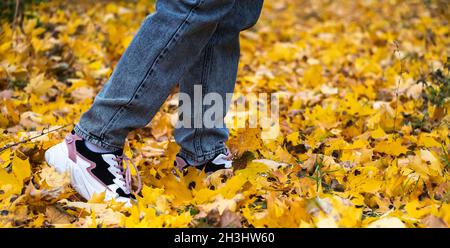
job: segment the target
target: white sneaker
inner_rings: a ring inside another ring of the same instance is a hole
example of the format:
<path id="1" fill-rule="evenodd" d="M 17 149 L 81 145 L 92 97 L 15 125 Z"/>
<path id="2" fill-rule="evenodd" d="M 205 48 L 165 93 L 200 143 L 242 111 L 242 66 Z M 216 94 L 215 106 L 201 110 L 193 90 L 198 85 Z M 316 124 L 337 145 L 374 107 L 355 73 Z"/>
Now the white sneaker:
<path id="1" fill-rule="evenodd" d="M 210 160 L 205 163 L 199 165 L 191 164 L 188 163 L 187 160 L 178 154 L 177 153 L 176 158 L 174 162 L 174 168 L 181 172 L 186 172 L 188 167 L 192 167 L 200 171 L 204 171 L 207 175 L 215 172 L 219 170 L 230 169 L 232 169 L 232 155 L 228 148 L 225 154 L 218 154 L 217 156 Z M 174 173 L 176 174 L 175 170 Z"/>
<path id="2" fill-rule="evenodd" d="M 130 206 L 130 199 L 135 199 L 134 194 L 138 194 L 141 188 L 141 180 L 138 173 L 139 189 L 134 193 L 131 188 L 131 171 L 129 166 L 130 162 L 137 172 L 137 170 L 133 163 L 125 156 L 121 152 L 113 153 L 95 153 L 89 150 L 85 145 L 85 141 L 73 132 L 66 136 L 65 141 L 48 149 L 45 154 L 45 158 L 48 164 L 56 169 L 60 173 L 69 172 L 71 177 L 71 183 L 74 188 L 81 196 L 87 200 L 91 199 L 94 194 L 99 194 L 105 192 L 105 200 L 108 201 L 114 199 L 118 202 L 124 202 Z M 126 168 L 124 170 L 122 161 L 125 161 Z"/>

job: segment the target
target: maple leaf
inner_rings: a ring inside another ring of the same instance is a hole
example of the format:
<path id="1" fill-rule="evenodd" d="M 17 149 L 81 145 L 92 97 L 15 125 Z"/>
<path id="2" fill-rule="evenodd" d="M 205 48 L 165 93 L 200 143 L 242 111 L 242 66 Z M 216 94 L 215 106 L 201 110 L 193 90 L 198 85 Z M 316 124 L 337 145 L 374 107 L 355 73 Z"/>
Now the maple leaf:
<path id="1" fill-rule="evenodd" d="M 407 151 L 407 147 L 406 147 L 402 145 L 402 141 L 399 139 L 395 139 L 397 140 L 392 140 L 382 141 L 376 144 L 375 148 L 374 146 L 374 151 L 383 153 L 395 156 L 399 156 L 401 154 L 405 154 Z"/>

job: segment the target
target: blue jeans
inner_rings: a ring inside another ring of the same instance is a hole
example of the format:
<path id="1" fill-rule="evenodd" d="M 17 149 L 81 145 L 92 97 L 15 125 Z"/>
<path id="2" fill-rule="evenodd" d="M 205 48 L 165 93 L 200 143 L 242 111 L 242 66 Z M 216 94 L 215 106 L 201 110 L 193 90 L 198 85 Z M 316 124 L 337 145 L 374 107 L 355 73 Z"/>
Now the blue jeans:
<path id="1" fill-rule="evenodd" d="M 156 11 L 145 19 L 137 33 L 121 58 L 109 80 L 96 97 L 92 106 L 81 118 L 74 130 L 80 137 L 92 143 L 109 150 L 118 150 L 123 148 L 127 135 L 131 130 L 146 126 L 158 111 L 174 87 L 179 83 L 180 91 L 193 96 L 194 85 L 201 85 L 203 95 L 212 92 L 216 92 L 226 99 L 225 95 L 234 91 L 240 52 L 239 33 L 255 24 L 261 12 L 263 0 L 158 0 L 156 6 Z M 182 128 L 175 129 L 175 138 L 181 149 L 180 154 L 190 162 L 201 163 L 214 158 L 217 154 L 225 152 L 225 143 L 229 135 L 227 128 Z"/>

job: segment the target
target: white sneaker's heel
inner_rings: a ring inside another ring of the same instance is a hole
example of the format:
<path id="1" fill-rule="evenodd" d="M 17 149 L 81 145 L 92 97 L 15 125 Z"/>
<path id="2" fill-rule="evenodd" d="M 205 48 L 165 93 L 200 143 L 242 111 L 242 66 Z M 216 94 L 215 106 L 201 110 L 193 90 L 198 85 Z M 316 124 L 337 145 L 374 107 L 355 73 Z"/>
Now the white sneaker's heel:
<path id="1" fill-rule="evenodd" d="M 61 143 L 59 144 L 54 146 L 49 149 L 45 152 L 45 159 L 48 165 L 54 168 L 58 172 L 64 174 L 62 173 L 70 172 L 70 166 L 68 163 L 71 161 L 67 161 L 67 152 L 68 154 L 67 148 L 65 143 Z"/>
<path id="2" fill-rule="evenodd" d="M 68 157 L 67 145 L 63 142 L 48 149 L 45 154 L 45 159 L 48 165 L 54 168 L 57 172 L 62 174 L 69 173 L 72 187 L 85 199 L 89 200 L 91 195 L 87 187 L 83 184 L 83 180 L 84 179 L 80 178 L 81 174 L 80 169 L 76 166 L 72 165 L 72 162 Z"/>
<path id="3" fill-rule="evenodd" d="M 92 189 L 90 191 L 90 187 L 86 184 L 86 180 L 83 178 L 83 174 L 78 166 L 72 166 L 71 169 L 71 183 L 73 187 L 84 199 L 88 200 L 92 197 L 93 193 L 94 193 Z"/>

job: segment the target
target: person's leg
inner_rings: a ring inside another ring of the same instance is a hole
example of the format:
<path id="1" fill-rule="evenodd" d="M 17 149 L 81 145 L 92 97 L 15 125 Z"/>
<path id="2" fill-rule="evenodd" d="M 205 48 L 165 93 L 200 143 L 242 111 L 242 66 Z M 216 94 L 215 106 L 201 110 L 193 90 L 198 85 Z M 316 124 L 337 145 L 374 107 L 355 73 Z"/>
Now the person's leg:
<path id="1" fill-rule="evenodd" d="M 234 90 L 237 73 L 240 54 L 239 33 L 244 30 L 254 25 L 259 18 L 263 3 L 263 0 L 237 0 L 231 11 L 220 21 L 216 30 L 213 36 L 206 46 L 201 55 L 191 69 L 184 75 L 180 85 L 180 92 L 188 94 L 191 100 L 191 104 L 194 105 L 194 85 L 201 85 L 202 97 L 199 102 L 203 102 L 203 96 L 209 93 L 216 93 L 221 97 L 223 105 L 223 113 L 219 116 L 214 116 L 221 123 L 229 106 L 226 102 L 226 97 L 227 93 L 232 94 Z M 191 110 L 191 127 L 184 127 L 176 128 L 174 132 L 176 141 L 181 147 L 180 155 L 191 164 L 202 164 L 214 158 L 219 154 L 226 153 L 225 143 L 228 139 L 229 133 L 226 127 L 207 128 L 203 126 L 202 128 L 194 128 L 194 124 L 196 118 L 202 118 L 202 116 L 194 116 L 194 106 Z M 206 112 L 207 106 L 203 106 L 202 114 Z"/>
<path id="2" fill-rule="evenodd" d="M 112 151 L 122 149 L 129 131 L 147 125 L 156 113 L 169 94 L 171 90 L 186 72 L 200 56 L 206 45 L 216 31 L 218 23 L 233 7 L 235 0 L 158 0 L 156 7 L 156 12 L 145 19 L 140 29 L 123 55 L 108 82 L 96 97 L 92 106 L 81 118 L 74 130 L 78 136 L 91 143 Z"/>

